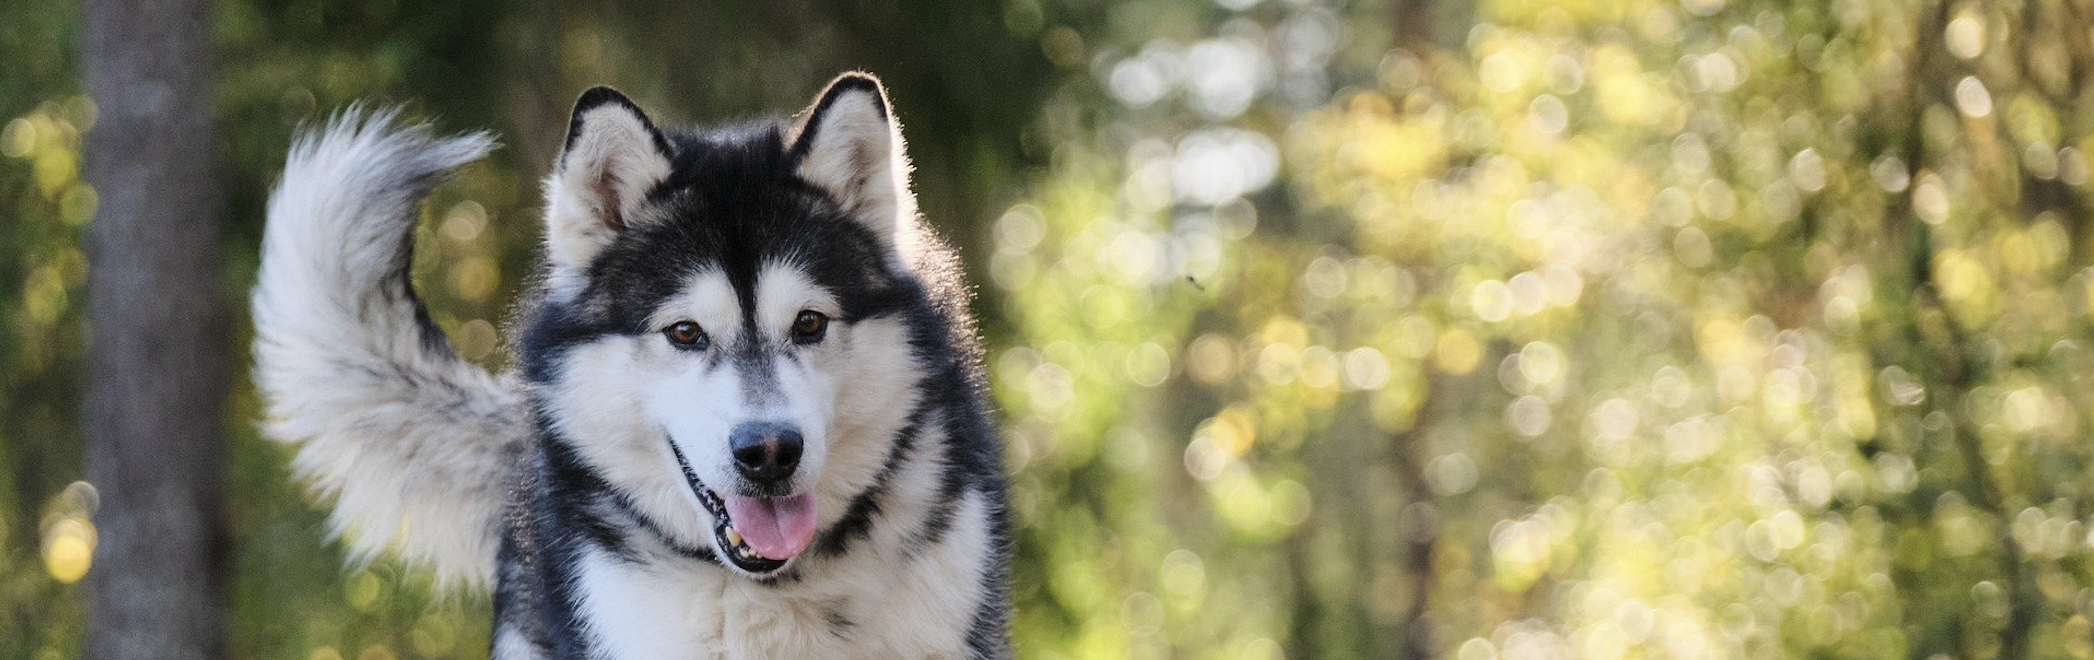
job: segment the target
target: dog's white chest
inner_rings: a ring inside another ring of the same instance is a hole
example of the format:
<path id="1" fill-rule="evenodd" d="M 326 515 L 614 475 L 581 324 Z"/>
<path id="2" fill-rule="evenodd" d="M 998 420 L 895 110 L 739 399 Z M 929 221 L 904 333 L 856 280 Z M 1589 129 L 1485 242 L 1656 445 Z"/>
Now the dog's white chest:
<path id="1" fill-rule="evenodd" d="M 988 534 L 979 521 L 986 505 L 975 495 L 961 503 L 960 521 L 944 541 L 905 558 L 868 549 L 828 565 L 791 584 L 765 585 L 720 571 L 627 562 L 596 551 L 586 554 L 578 567 L 579 607 L 594 655 L 601 660 L 687 660 L 727 658 L 965 658 L 965 630 L 980 604 L 981 554 Z"/>
<path id="2" fill-rule="evenodd" d="M 721 636 L 721 603 L 718 597 L 724 586 L 717 576 L 686 572 L 659 571 L 650 566 L 630 564 L 601 552 L 588 552 L 578 565 L 579 607 L 595 656 L 602 658 L 722 658 L 729 652 Z"/>

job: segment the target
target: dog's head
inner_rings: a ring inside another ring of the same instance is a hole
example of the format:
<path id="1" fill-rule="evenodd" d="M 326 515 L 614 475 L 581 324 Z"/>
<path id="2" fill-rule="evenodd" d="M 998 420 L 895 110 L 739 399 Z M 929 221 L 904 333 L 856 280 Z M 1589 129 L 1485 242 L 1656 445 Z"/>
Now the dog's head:
<path id="1" fill-rule="evenodd" d="M 546 299 L 523 347 L 535 395 L 558 441 L 641 514 L 681 543 L 703 543 L 736 569 L 755 576 L 773 573 L 807 550 L 818 531 L 841 517 L 846 501 L 872 481 L 910 410 L 917 371 L 909 311 L 924 304 L 912 247 L 920 240 L 903 143 L 883 88 L 871 76 L 850 73 L 834 81 L 797 120 L 694 132 L 659 129 L 632 101 L 608 88 L 591 89 L 577 102 L 562 154 L 547 182 Z"/>

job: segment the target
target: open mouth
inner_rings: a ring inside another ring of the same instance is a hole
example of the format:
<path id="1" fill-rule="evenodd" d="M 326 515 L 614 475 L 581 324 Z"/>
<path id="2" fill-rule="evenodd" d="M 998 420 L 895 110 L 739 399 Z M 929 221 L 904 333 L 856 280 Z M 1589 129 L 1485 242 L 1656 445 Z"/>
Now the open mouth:
<path id="1" fill-rule="evenodd" d="M 699 501 L 712 517 L 716 542 L 727 562 L 749 574 L 764 575 L 777 571 L 810 544 L 813 535 L 815 506 L 811 494 L 782 497 L 723 497 L 704 485 L 672 439 L 669 445 L 688 484 Z M 737 516 L 750 526 L 746 531 L 736 526 Z"/>

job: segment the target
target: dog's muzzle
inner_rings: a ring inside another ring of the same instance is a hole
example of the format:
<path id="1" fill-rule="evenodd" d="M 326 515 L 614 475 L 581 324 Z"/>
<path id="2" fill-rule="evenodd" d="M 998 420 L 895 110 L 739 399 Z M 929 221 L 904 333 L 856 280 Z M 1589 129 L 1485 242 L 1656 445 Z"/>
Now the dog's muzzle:
<path id="1" fill-rule="evenodd" d="M 668 443 L 689 486 L 701 504 L 713 518 L 713 529 L 718 547 L 723 549 L 724 560 L 739 569 L 755 575 L 767 575 L 780 569 L 791 559 L 774 559 L 763 556 L 748 544 L 742 534 L 734 526 L 727 507 L 720 496 L 704 485 L 674 441 L 670 439 Z"/>

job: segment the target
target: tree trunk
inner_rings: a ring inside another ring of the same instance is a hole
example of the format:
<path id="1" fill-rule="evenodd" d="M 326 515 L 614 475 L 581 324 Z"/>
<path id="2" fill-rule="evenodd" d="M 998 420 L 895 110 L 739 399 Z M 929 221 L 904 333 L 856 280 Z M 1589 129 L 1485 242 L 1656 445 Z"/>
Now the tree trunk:
<path id="1" fill-rule="evenodd" d="M 211 114 L 212 70 L 207 0 L 92 0 L 87 4 L 82 59 L 88 92 L 100 115 L 85 137 L 86 176 L 99 196 L 99 210 L 89 229 L 89 356 L 83 404 L 88 476 L 101 494 L 85 656 L 96 660 L 221 658 L 224 653 L 221 606 L 223 405 L 227 386 L 227 306 L 220 276 L 217 180 L 215 176 Z"/>
<path id="2" fill-rule="evenodd" d="M 1432 49 L 1434 6 L 1434 0 L 1394 0 L 1391 4 L 1391 23 L 1394 46 L 1408 51 L 1416 56 L 1423 57 Z"/>

